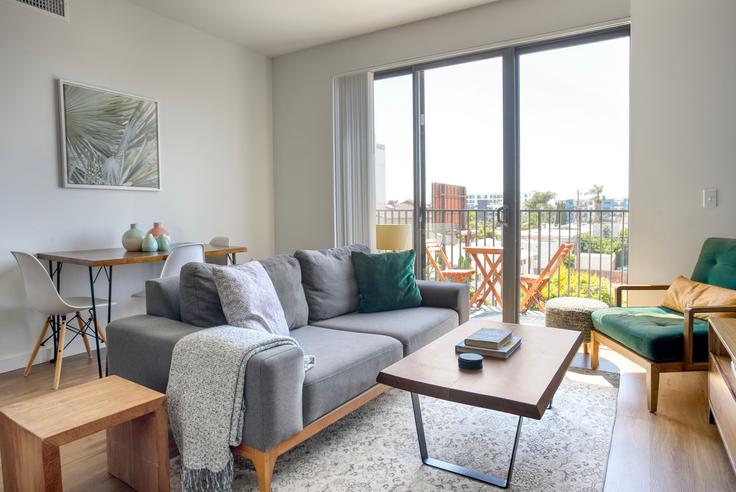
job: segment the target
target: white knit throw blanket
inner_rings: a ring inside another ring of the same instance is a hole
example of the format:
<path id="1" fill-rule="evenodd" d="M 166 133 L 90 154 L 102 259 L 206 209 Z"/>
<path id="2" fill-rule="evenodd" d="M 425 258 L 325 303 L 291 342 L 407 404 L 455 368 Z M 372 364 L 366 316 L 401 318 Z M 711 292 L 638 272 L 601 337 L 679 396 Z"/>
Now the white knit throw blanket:
<path id="1" fill-rule="evenodd" d="M 244 386 L 246 366 L 251 357 L 259 352 L 282 345 L 299 345 L 293 338 L 271 334 L 264 331 L 230 326 L 220 326 L 199 331 L 186 336 L 177 342 L 174 349 L 167 390 L 169 416 L 172 432 L 181 455 L 182 465 L 181 484 L 184 491 L 228 491 L 232 490 L 233 468 L 233 458 L 230 446 L 238 446 L 241 442 L 245 410 Z M 313 358 L 305 358 L 305 371 L 313 362 Z"/>

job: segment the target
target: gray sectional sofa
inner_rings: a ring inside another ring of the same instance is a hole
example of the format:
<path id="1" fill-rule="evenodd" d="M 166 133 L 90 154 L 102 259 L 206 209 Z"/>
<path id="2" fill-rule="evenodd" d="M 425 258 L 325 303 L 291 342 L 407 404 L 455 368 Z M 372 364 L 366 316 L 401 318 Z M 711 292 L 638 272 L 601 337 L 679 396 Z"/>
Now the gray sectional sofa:
<path id="1" fill-rule="evenodd" d="M 303 372 L 302 350 L 291 346 L 273 348 L 251 357 L 246 369 L 245 397 L 247 406 L 242 448 L 271 458 L 271 470 L 276 457 L 289 448 L 283 442 L 299 443 L 304 428 L 321 420 L 355 398 L 372 390 L 379 371 L 468 320 L 468 290 L 466 285 L 418 281 L 423 300 L 421 307 L 375 313 L 357 313 L 357 288 L 346 248 L 319 252 L 297 252 L 296 256 L 278 255 L 261 261 L 273 282 L 284 310 L 291 334 L 300 344 L 304 352 L 316 356 L 316 365 L 308 373 Z M 187 264 L 180 276 L 148 281 L 146 285 L 146 314 L 116 320 L 107 327 L 109 372 L 162 392 L 166 390 L 173 347 L 180 338 L 207 327 L 226 324 L 209 264 Z M 258 470 L 257 459 L 247 453 L 241 453 L 253 460 Z M 336 262 L 330 257 L 336 251 L 340 261 Z M 264 477 L 258 477 L 270 483 L 270 471 Z M 261 483 L 261 490 L 268 490 L 268 484 Z M 305 439 L 315 432 L 304 434 Z"/>

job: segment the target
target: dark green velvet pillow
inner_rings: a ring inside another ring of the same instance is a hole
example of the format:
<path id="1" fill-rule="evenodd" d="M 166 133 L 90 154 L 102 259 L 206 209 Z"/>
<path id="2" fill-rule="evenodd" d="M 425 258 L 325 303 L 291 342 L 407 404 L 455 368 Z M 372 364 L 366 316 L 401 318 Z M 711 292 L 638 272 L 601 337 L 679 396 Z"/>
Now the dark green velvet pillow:
<path id="1" fill-rule="evenodd" d="M 366 313 L 393 310 L 421 306 L 422 299 L 418 288 L 413 270 L 415 258 L 415 253 L 412 249 L 405 252 L 369 254 L 353 251 L 351 255 L 351 259 L 359 291 L 359 304 L 358 311 Z"/>

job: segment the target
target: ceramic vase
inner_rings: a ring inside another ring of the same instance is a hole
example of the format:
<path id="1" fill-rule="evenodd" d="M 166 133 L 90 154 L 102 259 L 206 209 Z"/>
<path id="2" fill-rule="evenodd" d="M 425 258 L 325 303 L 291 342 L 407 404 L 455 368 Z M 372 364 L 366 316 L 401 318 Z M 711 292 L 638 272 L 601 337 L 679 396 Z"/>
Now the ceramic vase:
<path id="1" fill-rule="evenodd" d="M 156 238 L 157 242 L 159 251 L 168 251 L 170 248 L 171 244 L 170 237 L 167 235 L 162 235 L 157 237 Z"/>
<path id="2" fill-rule="evenodd" d="M 148 234 L 150 234 L 157 238 L 158 237 L 165 235 L 170 237 L 169 232 L 162 226 L 160 222 L 154 222 L 153 224 L 153 228 L 151 228 L 148 232 Z"/>
<path id="3" fill-rule="evenodd" d="M 158 243 L 156 239 L 152 234 L 148 233 L 142 240 L 142 251 L 149 252 L 154 252 L 158 250 Z"/>
<path id="4" fill-rule="evenodd" d="M 130 252 L 141 251 L 142 243 L 145 236 L 144 232 L 137 228 L 137 224 L 133 223 L 134 224 L 130 224 L 130 229 L 125 232 L 122 237 L 122 244 L 125 249 Z"/>

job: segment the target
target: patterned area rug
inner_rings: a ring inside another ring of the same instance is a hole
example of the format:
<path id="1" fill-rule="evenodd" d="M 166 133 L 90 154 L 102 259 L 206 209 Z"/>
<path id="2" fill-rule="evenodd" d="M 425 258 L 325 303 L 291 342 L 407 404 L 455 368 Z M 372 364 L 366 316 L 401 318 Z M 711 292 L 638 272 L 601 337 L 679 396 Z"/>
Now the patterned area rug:
<path id="1" fill-rule="evenodd" d="M 393 389 L 278 459 L 272 485 L 274 491 L 370 491 L 499 490 L 476 481 L 422 465 L 419 455 L 410 396 L 405 392 Z M 601 491 L 603 486 L 614 420 L 619 381 L 618 374 L 571 368 L 556 394 L 552 409 L 547 411 L 541 420 L 524 419 L 510 491 Z M 518 418 L 511 415 L 423 397 L 421 403 L 430 456 L 505 477 Z M 248 461 L 237 459 L 233 490 L 240 491 L 257 490 L 255 473 Z M 172 460 L 172 490 L 179 490 L 179 458 Z"/>

